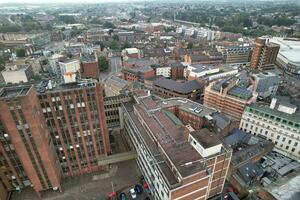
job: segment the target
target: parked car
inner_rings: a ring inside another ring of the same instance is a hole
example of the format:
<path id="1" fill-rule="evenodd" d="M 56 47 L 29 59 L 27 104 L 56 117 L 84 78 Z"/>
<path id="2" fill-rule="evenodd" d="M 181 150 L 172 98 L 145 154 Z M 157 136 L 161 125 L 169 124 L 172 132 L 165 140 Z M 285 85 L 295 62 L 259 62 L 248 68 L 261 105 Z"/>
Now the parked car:
<path id="1" fill-rule="evenodd" d="M 143 189 L 141 185 L 138 184 L 134 186 L 136 187 L 134 188 L 137 194 L 141 194 L 143 191 Z"/>
<path id="2" fill-rule="evenodd" d="M 134 188 L 133 188 L 131 189 L 130 190 L 130 194 L 132 199 L 136 199 L 137 196 Z"/>
<path id="3" fill-rule="evenodd" d="M 121 194 L 120 192 L 119 199 L 122 200 L 126 200 L 126 195 L 123 191 Z"/>

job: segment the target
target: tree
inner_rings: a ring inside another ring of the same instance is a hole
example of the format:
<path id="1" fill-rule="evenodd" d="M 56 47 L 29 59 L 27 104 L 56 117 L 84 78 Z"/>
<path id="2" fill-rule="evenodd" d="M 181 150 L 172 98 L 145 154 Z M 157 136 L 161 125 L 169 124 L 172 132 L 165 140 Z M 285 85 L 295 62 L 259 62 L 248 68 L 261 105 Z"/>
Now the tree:
<path id="1" fill-rule="evenodd" d="M 5 61 L 4 57 L 1 56 L 0 59 L 0 71 L 4 70 L 5 68 L 6 61 Z"/>
<path id="2" fill-rule="evenodd" d="M 76 22 L 73 16 L 62 15 L 64 16 L 59 16 L 59 18 L 58 19 L 63 22 L 67 24 L 72 24 L 76 23 Z"/>
<path id="3" fill-rule="evenodd" d="M 103 28 L 107 29 L 111 29 L 115 28 L 114 24 L 110 22 L 104 22 L 103 27 Z"/>
<path id="4" fill-rule="evenodd" d="M 114 35 L 112 36 L 113 40 L 119 41 L 119 39 L 118 35 Z"/>
<path id="5" fill-rule="evenodd" d="M 112 40 L 109 44 L 109 48 L 115 50 L 113 49 L 117 49 L 118 45 L 116 40 Z"/>
<path id="6" fill-rule="evenodd" d="M 126 41 L 124 44 L 122 49 L 131 48 L 131 45 Z"/>
<path id="7" fill-rule="evenodd" d="M 19 57 L 25 57 L 26 52 L 24 48 L 19 48 L 17 49 L 16 50 L 16 56 Z"/>
<path id="8" fill-rule="evenodd" d="M 191 42 L 189 42 L 187 46 L 188 49 L 192 49 L 193 47 L 193 43 Z"/>
<path id="9" fill-rule="evenodd" d="M 104 71 L 108 69 L 109 65 L 107 60 L 105 56 L 99 56 L 98 59 L 98 66 L 100 71 Z"/>

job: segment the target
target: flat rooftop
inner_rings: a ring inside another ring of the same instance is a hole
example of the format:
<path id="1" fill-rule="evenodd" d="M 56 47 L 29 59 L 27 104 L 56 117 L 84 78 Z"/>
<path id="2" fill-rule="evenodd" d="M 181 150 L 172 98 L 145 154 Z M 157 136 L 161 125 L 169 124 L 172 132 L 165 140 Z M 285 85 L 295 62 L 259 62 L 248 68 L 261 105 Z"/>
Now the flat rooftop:
<path id="1" fill-rule="evenodd" d="M 171 79 L 168 79 L 163 77 L 154 80 L 153 85 L 172 91 L 183 94 L 187 94 L 192 92 L 196 90 L 201 90 L 203 87 L 198 81 L 194 80 L 189 81 L 185 82 L 178 82 Z"/>
<path id="2" fill-rule="evenodd" d="M 201 146 L 205 148 L 209 148 L 220 144 L 222 143 L 219 139 L 216 134 L 213 133 L 207 129 L 202 129 L 200 130 L 194 131 L 190 133 L 201 145 Z"/>
<path id="3" fill-rule="evenodd" d="M 181 177 L 187 177 L 206 169 L 205 160 L 192 146 L 188 141 L 188 137 L 190 132 L 177 117 L 173 115 L 166 109 L 171 106 L 177 106 L 181 109 L 185 109 L 189 112 L 193 111 L 188 108 L 202 107 L 203 111 L 195 114 L 202 116 L 205 116 L 217 111 L 216 110 L 205 107 L 195 102 L 182 98 L 174 98 L 162 100 L 157 100 L 152 96 L 147 94 L 147 92 L 139 91 L 135 96 L 137 103 L 130 102 L 124 103 L 125 108 L 137 128 L 142 139 L 143 140 L 158 164 L 163 174 L 170 185 L 173 185 L 179 183 L 177 176 L 172 171 L 171 166 L 167 163 L 172 162 L 178 171 Z M 210 137 L 208 138 L 202 134 L 205 134 L 205 130 L 200 136 L 204 141 L 203 142 L 208 146 L 217 144 L 221 144 Z M 166 154 L 169 160 L 168 160 L 164 154 Z M 220 153 L 224 153 L 224 149 L 223 151 Z M 139 118 L 137 115 L 138 112 Z"/>
<path id="4" fill-rule="evenodd" d="M 185 98 L 177 97 L 173 97 L 175 98 L 169 98 L 158 102 L 158 105 L 162 108 L 167 108 L 176 106 L 177 107 L 187 112 L 200 117 L 204 117 L 211 116 L 212 114 L 217 112 L 217 110 L 211 107 L 208 107 L 193 101 Z"/>
<path id="5" fill-rule="evenodd" d="M 29 85 L 27 86 L 19 86 L 9 87 L 5 87 L 0 89 L 0 98 L 13 98 L 22 96 L 26 96 L 28 92 L 33 86 Z"/>
<path id="6" fill-rule="evenodd" d="M 276 37 L 272 37 L 274 38 L 270 38 L 270 41 L 279 45 L 280 45 L 279 55 L 281 55 L 287 59 L 291 62 L 295 63 L 300 64 L 300 40 L 288 39 Z"/>

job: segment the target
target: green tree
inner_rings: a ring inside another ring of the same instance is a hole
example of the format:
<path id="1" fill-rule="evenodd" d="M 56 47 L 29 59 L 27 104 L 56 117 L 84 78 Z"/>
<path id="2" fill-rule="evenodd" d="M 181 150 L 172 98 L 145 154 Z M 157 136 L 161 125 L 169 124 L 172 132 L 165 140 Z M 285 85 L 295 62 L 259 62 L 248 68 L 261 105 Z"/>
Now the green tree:
<path id="1" fill-rule="evenodd" d="M 119 41 L 119 39 L 118 35 L 114 35 L 112 36 L 113 40 Z"/>
<path id="2" fill-rule="evenodd" d="M 123 46 L 122 49 L 131 48 L 131 45 L 126 41 Z"/>
<path id="3" fill-rule="evenodd" d="M 4 57 L 1 56 L 0 59 L 0 71 L 4 70 L 5 68 L 6 61 L 5 61 Z"/>
<path id="4" fill-rule="evenodd" d="M 72 24 L 76 23 L 76 21 L 73 16 L 69 16 L 63 15 L 64 16 L 59 16 L 58 19 L 63 22 L 67 24 Z"/>
<path id="5" fill-rule="evenodd" d="M 109 65 L 108 61 L 105 56 L 99 56 L 98 59 L 98 66 L 100 71 L 104 71 L 108 69 Z"/>
<path id="6" fill-rule="evenodd" d="M 117 49 L 118 45 L 116 40 L 112 40 L 109 44 L 109 48 L 115 50 L 113 49 Z"/>
<path id="7" fill-rule="evenodd" d="M 104 22 L 103 27 L 103 28 L 107 29 L 111 29 L 115 28 L 114 24 L 110 22 Z"/>
<path id="8" fill-rule="evenodd" d="M 193 47 L 193 43 L 191 42 L 189 42 L 187 46 L 188 49 L 192 49 Z"/>
<path id="9" fill-rule="evenodd" d="M 24 48 L 17 48 L 15 52 L 16 52 L 16 56 L 19 57 L 25 57 L 26 52 Z"/>

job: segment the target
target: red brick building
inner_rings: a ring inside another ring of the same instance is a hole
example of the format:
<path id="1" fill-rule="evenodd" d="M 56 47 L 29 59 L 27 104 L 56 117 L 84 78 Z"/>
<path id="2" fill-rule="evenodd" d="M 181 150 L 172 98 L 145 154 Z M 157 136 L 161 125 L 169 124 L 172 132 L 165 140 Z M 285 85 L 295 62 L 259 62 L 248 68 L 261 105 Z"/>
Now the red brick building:
<path id="1" fill-rule="evenodd" d="M 60 183 L 61 179 L 67 176 L 74 176 L 106 169 L 108 166 L 99 166 L 98 162 L 102 157 L 106 157 L 111 153 L 103 99 L 103 88 L 99 83 L 88 81 L 90 82 L 73 83 L 60 85 L 53 89 L 45 92 L 39 93 L 35 90 L 33 86 L 23 86 L 12 88 L 4 88 L 0 90 L 0 159 L 1 157 L 0 166 L 0 191 L 4 190 L 3 197 L 6 191 L 21 189 L 32 184 L 39 197 L 42 195 L 42 191 L 50 189 L 62 191 Z"/>
<path id="2" fill-rule="evenodd" d="M 98 60 L 96 55 L 84 55 L 82 56 L 81 57 L 81 71 L 80 71 L 82 79 L 83 78 L 92 78 L 98 80 L 99 78 L 100 72 L 98 64 Z"/>
<path id="3" fill-rule="evenodd" d="M 10 174 L 7 176 L 1 176 L 1 181 L 7 191 L 25 187 L 32 184 L 39 197 L 42 195 L 42 191 L 50 189 L 59 189 L 61 192 L 61 186 L 60 184 L 62 173 L 57 156 L 54 151 L 54 147 L 45 119 L 43 115 L 41 106 L 35 90 L 32 86 L 21 86 L 23 87 L 3 88 L 0 92 L 0 106 L 1 140 L 0 144 L 1 156 L 6 162 L 1 162 L 1 167 L 5 170 L 4 174 Z"/>
<path id="4" fill-rule="evenodd" d="M 150 188 L 150 191 L 155 199 L 183 199 L 190 200 L 194 199 L 205 200 L 221 193 L 223 189 L 231 158 L 231 150 L 224 146 L 211 132 L 206 129 L 202 129 L 196 131 L 167 110 L 167 108 L 174 107 L 184 110 L 193 107 L 200 107 L 204 109 L 200 112 L 195 114 L 200 116 L 212 113 L 210 109 L 206 109 L 201 105 L 188 100 L 177 98 L 161 102 L 153 100 L 152 96 L 142 91 L 138 91 L 134 97 L 135 102 L 128 102 L 123 104 L 124 122 L 125 131 L 130 138 L 137 152 L 137 163 Z"/>
<path id="5" fill-rule="evenodd" d="M 129 81 L 131 82 L 136 81 L 144 82 L 145 79 L 147 79 L 151 78 L 155 76 L 155 72 L 151 67 L 147 67 L 147 66 L 145 67 L 140 67 L 124 68 L 122 69 L 123 77 L 124 80 Z"/>

